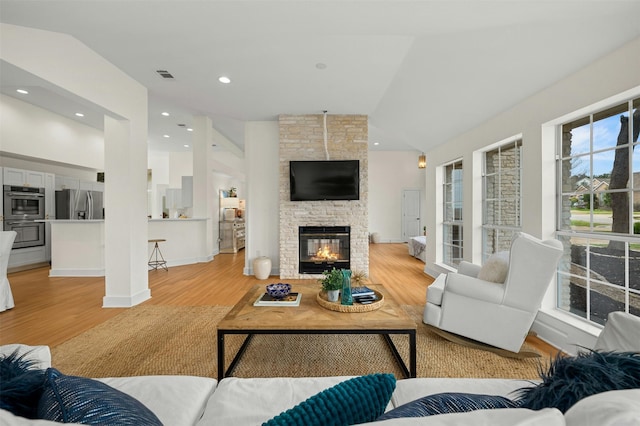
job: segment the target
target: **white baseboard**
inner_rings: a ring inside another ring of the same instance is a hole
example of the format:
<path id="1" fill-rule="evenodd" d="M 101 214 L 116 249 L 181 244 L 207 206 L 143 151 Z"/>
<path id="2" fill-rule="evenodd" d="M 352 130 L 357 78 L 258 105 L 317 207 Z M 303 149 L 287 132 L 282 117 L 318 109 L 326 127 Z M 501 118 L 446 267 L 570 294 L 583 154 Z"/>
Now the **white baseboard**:
<path id="1" fill-rule="evenodd" d="M 103 297 L 103 308 L 126 308 L 135 306 L 151 298 L 151 294 L 149 289 L 146 289 L 135 295 L 131 296 L 107 296 Z"/>
<path id="2" fill-rule="evenodd" d="M 50 269 L 49 277 L 105 277 L 105 272 L 104 268 L 90 269 L 63 269 L 59 268 L 57 269 Z"/>

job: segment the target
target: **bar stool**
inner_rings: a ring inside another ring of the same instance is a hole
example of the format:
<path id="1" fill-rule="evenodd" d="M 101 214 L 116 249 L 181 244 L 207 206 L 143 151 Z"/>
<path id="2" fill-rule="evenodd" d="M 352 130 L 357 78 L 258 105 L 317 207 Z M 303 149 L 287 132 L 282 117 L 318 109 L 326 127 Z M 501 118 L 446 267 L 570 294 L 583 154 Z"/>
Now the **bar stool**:
<path id="1" fill-rule="evenodd" d="M 147 242 L 154 243 L 154 247 L 148 262 L 149 270 L 156 270 L 160 267 L 166 269 L 164 270 L 168 272 L 167 263 L 163 257 L 158 244 L 160 242 L 165 242 L 167 239 L 151 239 Z"/>

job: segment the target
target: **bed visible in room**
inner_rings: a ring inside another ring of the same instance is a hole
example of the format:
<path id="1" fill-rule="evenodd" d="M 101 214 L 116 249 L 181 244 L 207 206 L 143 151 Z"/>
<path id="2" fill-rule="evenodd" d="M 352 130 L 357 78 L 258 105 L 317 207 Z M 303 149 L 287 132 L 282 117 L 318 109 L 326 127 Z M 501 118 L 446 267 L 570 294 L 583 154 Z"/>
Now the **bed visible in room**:
<path id="1" fill-rule="evenodd" d="M 425 251 L 426 245 L 426 236 L 418 236 L 414 237 L 411 237 L 408 243 L 408 250 L 410 255 L 417 258 L 426 263 Z"/>

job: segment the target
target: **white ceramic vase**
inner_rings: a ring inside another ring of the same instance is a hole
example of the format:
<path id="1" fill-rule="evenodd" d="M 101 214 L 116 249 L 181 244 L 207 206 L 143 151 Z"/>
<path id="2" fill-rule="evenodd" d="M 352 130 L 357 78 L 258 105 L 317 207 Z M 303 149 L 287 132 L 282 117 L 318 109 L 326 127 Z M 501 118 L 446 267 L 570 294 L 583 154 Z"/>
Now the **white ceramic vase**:
<path id="1" fill-rule="evenodd" d="M 340 290 L 328 290 L 327 293 L 327 297 L 328 301 L 333 302 L 337 302 L 339 298 Z"/>
<path id="2" fill-rule="evenodd" d="M 253 268 L 254 274 L 257 279 L 263 280 L 268 279 L 271 271 L 271 259 L 265 256 L 254 258 L 253 263 Z"/>

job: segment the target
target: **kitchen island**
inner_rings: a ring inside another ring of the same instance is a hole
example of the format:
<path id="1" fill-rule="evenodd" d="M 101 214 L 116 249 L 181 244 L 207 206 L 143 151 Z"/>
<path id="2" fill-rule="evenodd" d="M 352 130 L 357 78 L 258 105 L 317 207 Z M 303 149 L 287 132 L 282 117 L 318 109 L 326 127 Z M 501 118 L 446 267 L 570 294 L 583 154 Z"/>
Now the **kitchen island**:
<path id="1" fill-rule="evenodd" d="M 51 266 L 49 277 L 105 276 L 104 250 L 105 246 L 104 231 L 104 220 L 43 220 L 51 224 Z M 185 218 L 183 219 L 148 219 L 148 239 L 165 239 L 165 242 L 159 243 L 161 252 L 169 267 L 213 260 L 213 253 L 207 253 L 206 246 L 206 218 Z M 154 244 L 149 243 L 148 252 L 150 256 Z"/>

